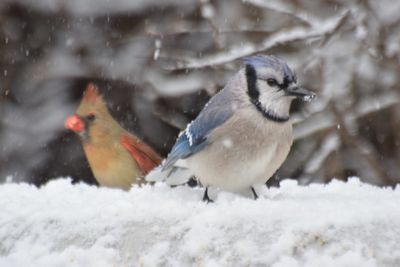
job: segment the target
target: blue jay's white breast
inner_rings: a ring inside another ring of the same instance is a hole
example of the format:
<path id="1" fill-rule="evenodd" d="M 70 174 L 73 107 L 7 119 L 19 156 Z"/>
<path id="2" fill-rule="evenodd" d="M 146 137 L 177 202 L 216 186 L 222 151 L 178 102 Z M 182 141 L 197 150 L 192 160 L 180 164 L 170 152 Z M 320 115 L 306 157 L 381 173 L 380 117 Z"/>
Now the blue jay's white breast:
<path id="1" fill-rule="evenodd" d="M 279 123 L 273 122 L 265 118 L 252 106 L 240 110 L 225 123 L 213 131 L 209 138 L 210 145 L 187 159 L 188 164 L 191 169 L 204 186 L 215 186 L 228 191 L 237 192 L 248 189 L 252 186 L 265 183 L 281 165 L 286 158 L 292 144 L 292 127 L 291 122 Z"/>

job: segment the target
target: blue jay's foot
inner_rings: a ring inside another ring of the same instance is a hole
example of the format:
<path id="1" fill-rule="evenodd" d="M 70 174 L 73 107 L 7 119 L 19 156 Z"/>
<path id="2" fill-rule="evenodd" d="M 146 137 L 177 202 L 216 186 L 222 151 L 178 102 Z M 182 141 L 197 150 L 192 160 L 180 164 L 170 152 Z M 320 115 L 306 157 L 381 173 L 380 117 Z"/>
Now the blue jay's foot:
<path id="1" fill-rule="evenodd" d="M 188 186 L 191 187 L 195 187 L 199 185 L 199 183 L 196 179 L 195 177 L 191 177 L 187 183 Z"/>
<path id="2" fill-rule="evenodd" d="M 203 200 L 205 202 L 210 203 L 214 202 L 213 200 L 209 198 L 208 193 L 208 187 L 206 187 L 205 190 L 203 197 L 202 201 Z"/>
<path id="3" fill-rule="evenodd" d="M 258 199 L 258 196 L 254 188 L 252 187 L 251 186 L 251 190 L 253 194 L 254 200 Z"/>

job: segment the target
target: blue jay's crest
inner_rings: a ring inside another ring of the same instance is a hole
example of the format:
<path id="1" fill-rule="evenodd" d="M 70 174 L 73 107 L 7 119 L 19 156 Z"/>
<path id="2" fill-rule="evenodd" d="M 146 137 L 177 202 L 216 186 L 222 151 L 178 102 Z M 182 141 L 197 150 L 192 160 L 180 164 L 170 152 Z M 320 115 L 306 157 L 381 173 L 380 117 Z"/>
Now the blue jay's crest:
<path id="1" fill-rule="evenodd" d="M 261 55 L 256 55 L 254 56 L 249 56 L 244 58 L 243 61 L 246 64 L 253 66 L 255 69 L 260 68 L 270 68 L 276 71 L 277 72 L 282 73 L 284 78 L 288 83 L 292 82 L 296 82 L 297 78 L 296 79 L 296 75 L 285 62 L 281 59 L 275 56 Z"/>

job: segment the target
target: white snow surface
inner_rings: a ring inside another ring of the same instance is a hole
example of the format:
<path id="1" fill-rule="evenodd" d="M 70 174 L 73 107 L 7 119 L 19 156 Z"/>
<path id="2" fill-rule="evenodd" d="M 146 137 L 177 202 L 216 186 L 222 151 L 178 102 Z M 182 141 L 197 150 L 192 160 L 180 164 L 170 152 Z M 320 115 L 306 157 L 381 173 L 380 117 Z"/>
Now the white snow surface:
<path id="1" fill-rule="evenodd" d="M 39 189 L 28 184 L 5 184 L 0 186 L 0 266 L 164 266 L 348 266 L 400 266 L 400 188 L 381 188 L 365 184 L 354 178 L 347 182 L 333 181 L 327 185 L 317 184 L 302 187 L 292 180 L 283 180 L 280 188 L 257 188 L 260 198 L 255 200 L 239 195 L 221 192 L 214 196 L 215 202 L 207 204 L 200 201 L 203 193 L 201 188 L 191 188 L 184 186 L 171 188 L 163 184 L 133 188 L 128 192 L 80 184 L 72 185 L 68 179 L 60 179 L 49 183 Z"/>

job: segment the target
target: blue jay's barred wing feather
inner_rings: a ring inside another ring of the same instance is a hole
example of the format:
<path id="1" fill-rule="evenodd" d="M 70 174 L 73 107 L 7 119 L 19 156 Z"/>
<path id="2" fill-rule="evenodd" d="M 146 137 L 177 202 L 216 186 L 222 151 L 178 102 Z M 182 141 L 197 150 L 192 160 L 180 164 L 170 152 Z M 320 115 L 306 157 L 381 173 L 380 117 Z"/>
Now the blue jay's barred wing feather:
<path id="1" fill-rule="evenodd" d="M 190 123 L 180 135 L 163 165 L 163 170 L 165 170 L 172 167 L 177 160 L 186 158 L 202 150 L 208 143 L 208 137 L 213 130 L 222 124 L 232 116 L 234 111 L 233 95 L 227 90 L 223 89 L 210 100 L 203 109 L 195 120 Z"/>
<path id="2" fill-rule="evenodd" d="M 164 164 L 163 165 L 163 170 L 166 170 L 172 167 L 178 159 L 183 159 L 188 157 L 194 153 L 202 149 L 206 144 L 205 140 L 203 141 L 196 140 L 196 142 L 191 141 L 189 140 L 194 140 L 194 137 L 193 139 L 188 137 L 187 132 L 188 132 L 188 128 L 183 132 L 182 132 L 180 136 L 177 140 Z"/>

